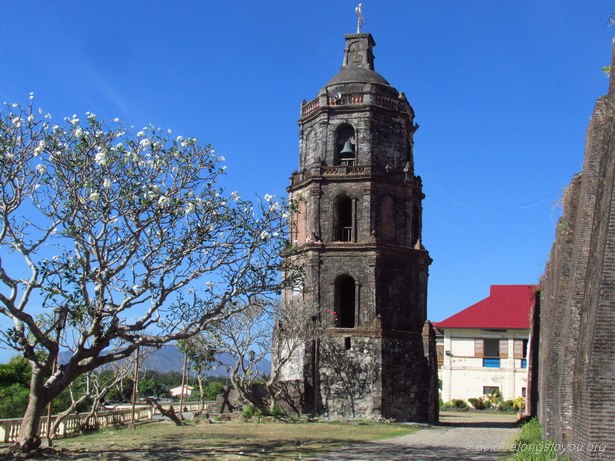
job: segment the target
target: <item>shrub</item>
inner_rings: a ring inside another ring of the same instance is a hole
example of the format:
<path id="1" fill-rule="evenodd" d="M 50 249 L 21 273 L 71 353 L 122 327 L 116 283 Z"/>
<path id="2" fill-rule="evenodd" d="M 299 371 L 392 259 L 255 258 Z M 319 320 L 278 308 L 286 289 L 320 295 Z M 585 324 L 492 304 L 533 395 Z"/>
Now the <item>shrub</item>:
<path id="1" fill-rule="evenodd" d="M 498 410 L 503 411 L 511 411 L 516 409 L 515 404 L 513 400 L 507 400 L 502 402 L 501 402 L 498 408 Z"/>
<path id="2" fill-rule="evenodd" d="M 541 425 L 537 420 L 533 418 L 522 425 L 519 436 L 514 445 L 515 454 L 511 457 L 506 459 L 518 461 L 548 461 L 555 460 L 564 461 L 571 459 L 567 456 L 558 456 L 555 449 L 556 445 L 551 441 L 547 440 L 543 440 L 543 430 Z"/>
<path id="3" fill-rule="evenodd" d="M 453 399 L 451 402 L 454 407 L 460 410 L 467 411 L 469 407 L 465 401 L 460 399 Z"/>
<path id="4" fill-rule="evenodd" d="M 275 417 L 279 417 L 287 415 L 286 414 L 284 410 L 276 406 L 275 405 L 271 411 L 271 415 Z"/>
<path id="5" fill-rule="evenodd" d="M 524 409 L 525 407 L 525 398 L 520 396 L 514 399 L 514 407 L 518 410 L 520 411 Z"/>
<path id="6" fill-rule="evenodd" d="M 247 419 L 256 418 L 260 419 L 263 415 L 260 409 L 256 408 L 255 406 L 251 404 L 246 404 L 248 405 L 244 405 L 241 414 L 243 417 Z"/>
<path id="7" fill-rule="evenodd" d="M 469 398 L 468 401 L 472 406 L 474 409 L 479 410 L 483 410 L 487 408 L 489 408 L 488 407 L 485 401 L 482 397 L 478 397 L 480 398 Z"/>

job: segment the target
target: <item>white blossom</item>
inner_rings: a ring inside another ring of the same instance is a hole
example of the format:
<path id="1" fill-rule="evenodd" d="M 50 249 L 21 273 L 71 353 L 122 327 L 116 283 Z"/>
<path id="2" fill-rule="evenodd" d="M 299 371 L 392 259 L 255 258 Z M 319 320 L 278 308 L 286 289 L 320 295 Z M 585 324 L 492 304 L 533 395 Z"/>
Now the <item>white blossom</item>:
<path id="1" fill-rule="evenodd" d="M 14 126 L 18 128 L 21 126 L 21 121 L 22 121 L 20 117 L 14 117 L 11 121 Z"/>
<path id="2" fill-rule="evenodd" d="M 273 195 L 269 194 L 265 194 L 264 199 L 265 201 L 269 202 L 273 199 Z"/>
<path id="3" fill-rule="evenodd" d="M 29 114 L 27 118 L 28 122 L 31 123 L 35 120 L 35 118 L 33 114 Z"/>
<path id="4" fill-rule="evenodd" d="M 104 151 L 98 151 L 95 157 L 96 164 L 97 163 L 102 166 L 103 166 L 107 164 L 107 159 L 106 155 Z"/>
<path id="5" fill-rule="evenodd" d="M 161 195 L 158 200 L 158 206 L 162 207 L 170 203 L 170 199 L 164 195 Z"/>
<path id="6" fill-rule="evenodd" d="M 95 202 L 99 201 L 100 195 L 97 191 L 93 192 L 89 195 L 89 199 Z"/>
<path id="7" fill-rule="evenodd" d="M 260 239 L 263 240 L 267 240 L 270 236 L 269 232 L 265 231 L 262 231 L 260 234 Z"/>
<path id="8" fill-rule="evenodd" d="M 34 92 L 30 92 L 29 95 L 29 99 L 32 100 L 34 99 Z"/>
<path id="9" fill-rule="evenodd" d="M 116 123 L 119 123 L 120 121 L 121 120 L 117 117 L 116 117 L 112 120 Z"/>
<path id="10" fill-rule="evenodd" d="M 89 121 L 94 121 L 96 118 L 96 114 L 88 112 L 86 112 L 86 115 Z"/>
<path id="11" fill-rule="evenodd" d="M 187 204 L 185 212 L 186 215 L 193 213 L 195 211 L 195 207 L 194 203 L 191 202 Z"/>
<path id="12" fill-rule="evenodd" d="M 40 174 L 41 174 L 45 173 L 46 169 L 44 165 L 40 164 L 37 164 L 36 167 L 37 172 Z"/>
<path id="13" fill-rule="evenodd" d="M 232 192 L 231 193 L 231 198 L 235 201 L 239 201 L 240 199 L 240 198 L 239 194 L 235 191 L 234 191 Z"/>
<path id="14" fill-rule="evenodd" d="M 44 140 L 40 140 L 34 150 L 35 155 L 37 156 L 41 154 L 44 151 L 45 147 L 45 142 Z"/>
<path id="15" fill-rule="evenodd" d="M 105 178 L 103 182 L 103 187 L 106 189 L 110 189 L 112 185 L 111 179 Z"/>
<path id="16" fill-rule="evenodd" d="M 210 281 L 206 282 L 206 284 L 207 288 L 211 290 L 215 286 L 215 282 L 211 281 Z"/>
<path id="17" fill-rule="evenodd" d="M 145 131 L 140 131 L 137 133 L 137 137 L 143 137 L 145 133 L 143 132 Z"/>

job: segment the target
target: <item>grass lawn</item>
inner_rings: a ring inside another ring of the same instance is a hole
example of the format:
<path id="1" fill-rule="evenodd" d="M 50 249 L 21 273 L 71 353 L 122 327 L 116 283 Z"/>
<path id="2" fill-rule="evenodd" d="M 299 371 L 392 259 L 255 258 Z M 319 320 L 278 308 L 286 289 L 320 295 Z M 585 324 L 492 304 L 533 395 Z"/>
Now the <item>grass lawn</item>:
<path id="1" fill-rule="evenodd" d="M 321 456 L 328 451 L 357 442 L 366 442 L 408 434 L 419 429 L 408 425 L 364 422 L 330 423 L 280 423 L 276 422 L 258 423 L 230 422 L 211 424 L 206 423 L 194 424 L 179 427 L 167 422 L 145 424 L 132 429 L 109 430 L 89 435 L 58 440 L 54 442 L 55 453 L 48 449 L 41 452 L 37 459 L 130 461 L 159 460 L 163 461 L 188 460 L 242 460 L 246 461 L 261 460 L 297 460 Z"/>

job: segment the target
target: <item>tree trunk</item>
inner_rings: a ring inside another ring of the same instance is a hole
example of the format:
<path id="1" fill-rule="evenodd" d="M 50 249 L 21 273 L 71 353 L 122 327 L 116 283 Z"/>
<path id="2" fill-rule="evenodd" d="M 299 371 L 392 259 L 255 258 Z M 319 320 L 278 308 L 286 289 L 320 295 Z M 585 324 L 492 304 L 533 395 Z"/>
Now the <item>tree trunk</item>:
<path id="1" fill-rule="evenodd" d="M 146 401 L 160 412 L 164 416 L 169 418 L 178 426 L 182 426 L 183 424 L 182 420 L 178 417 L 174 410 L 173 405 L 167 410 L 162 407 L 159 403 L 152 399 L 146 397 Z"/>
<path id="2" fill-rule="evenodd" d="M 204 388 L 203 383 L 205 379 L 200 373 L 200 370 L 197 376 L 197 378 L 199 387 L 200 397 L 200 405 L 198 410 L 194 413 L 193 417 L 195 418 L 203 413 L 205 409 L 205 401 Z"/>
<path id="3" fill-rule="evenodd" d="M 44 413 L 49 400 L 46 390 L 43 386 L 44 382 L 44 371 L 33 367 L 30 384 L 30 389 L 28 405 L 21 423 L 19 434 L 16 444 L 22 452 L 26 453 L 36 449 L 41 445 L 40 430 L 40 426 L 41 418 Z"/>

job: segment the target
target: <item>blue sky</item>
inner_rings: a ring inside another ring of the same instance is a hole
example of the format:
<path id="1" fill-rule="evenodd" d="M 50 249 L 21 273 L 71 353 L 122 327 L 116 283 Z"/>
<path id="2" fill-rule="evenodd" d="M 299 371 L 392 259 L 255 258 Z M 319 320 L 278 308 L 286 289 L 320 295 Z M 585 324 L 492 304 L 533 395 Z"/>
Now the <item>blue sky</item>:
<path id="1" fill-rule="evenodd" d="M 582 166 L 586 130 L 595 100 L 606 92 L 608 82 L 601 69 L 611 61 L 611 41 L 615 28 L 605 27 L 615 5 L 607 0 L 417 0 L 369 1 L 363 1 L 364 31 L 374 34 L 377 71 L 399 90 L 405 92 L 415 111 L 420 128 L 415 136 L 416 173 L 422 177 L 425 191 L 423 242 L 434 261 L 430 269 L 428 307 L 430 319 L 440 320 L 487 296 L 490 284 L 538 283 L 554 238 L 562 191 Z M 158 1 L 43 1 L 0 2 L 3 36 L 0 42 L 0 100 L 27 104 L 29 91 L 36 93 L 36 102 L 57 119 L 91 110 L 100 118 L 119 118 L 137 128 L 151 124 L 212 144 L 228 163 L 227 188 L 246 196 L 269 193 L 284 195 L 290 173 L 298 167 L 298 114 L 302 99 L 310 100 L 341 67 L 345 35 L 356 30 L 355 1 Z"/>

